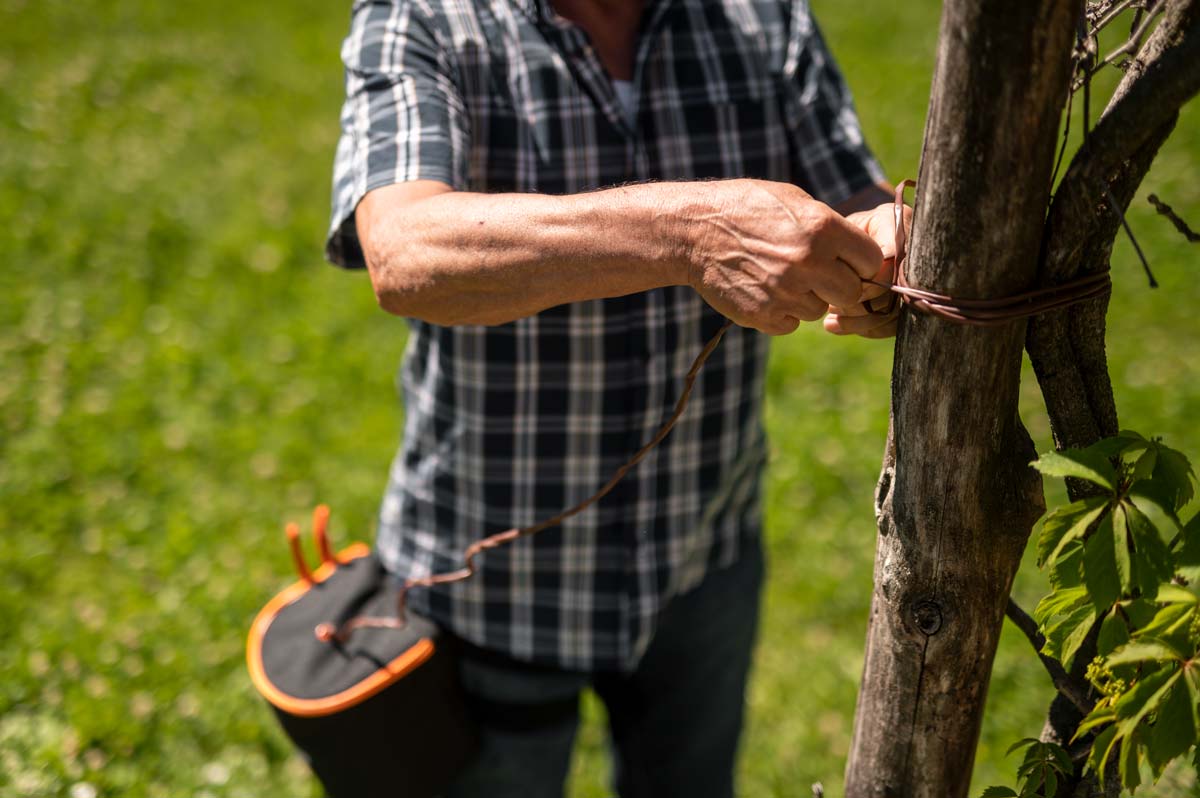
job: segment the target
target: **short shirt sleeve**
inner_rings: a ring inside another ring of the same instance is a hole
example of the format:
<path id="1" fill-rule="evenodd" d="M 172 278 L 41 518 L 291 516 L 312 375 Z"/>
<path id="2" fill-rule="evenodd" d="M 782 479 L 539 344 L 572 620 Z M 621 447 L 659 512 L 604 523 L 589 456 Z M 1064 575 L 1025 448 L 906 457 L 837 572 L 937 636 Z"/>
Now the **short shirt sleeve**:
<path id="1" fill-rule="evenodd" d="M 457 189 L 466 188 L 468 122 L 450 53 L 442 43 L 420 0 L 359 0 L 353 5 L 351 29 L 342 46 L 346 94 L 340 117 L 341 129 L 334 166 L 331 219 L 326 244 L 326 258 L 347 269 L 366 266 L 356 232 L 354 214 L 359 201 L 372 189 L 396 183 L 417 180 L 437 180 Z"/>
<path id="2" fill-rule="evenodd" d="M 848 86 L 828 49 L 805 0 L 795 0 L 792 9 L 791 32 L 783 70 L 784 104 L 789 133 L 793 138 L 802 186 L 814 196 L 831 205 L 836 205 L 873 184 L 885 181 L 885 173 L 866 144 Z"/>

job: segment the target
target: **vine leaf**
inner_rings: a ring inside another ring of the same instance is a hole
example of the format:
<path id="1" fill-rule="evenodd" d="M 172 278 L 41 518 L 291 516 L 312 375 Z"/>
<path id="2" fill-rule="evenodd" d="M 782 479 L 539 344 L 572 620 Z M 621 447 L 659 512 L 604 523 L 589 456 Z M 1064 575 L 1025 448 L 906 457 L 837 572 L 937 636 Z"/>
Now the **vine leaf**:
<path id="1" fill-rule="evenodd" d="M 1094 741 L 1088 758 L 1087 767 L 1096 774 L 1102 786 L 1104 782 L 1105 767 L 1113 747 L 1117 740 L 1117 726 L 1113 725 L 1103 730 Z"/>
<path id="2" fill-rule="evenodd" d="M 1164 584 L 1159 587 L 1159 591 L 1156 600 L 1157 602 L 1167 604 L 1196 604 L 1200 603 L 1200 596 L 1193 592 L 1183 587 L 1173 584 Z"/>
<path id="3" fill-rule="evenodd" d="M 1153 446 L 1147 446 L 1137 458 L 1134 463 L 1130 472 L 1130 476 L 1133 481 L 1147 480 L 1152 478 L 1157 462 L 1158 448 Z"/>
<path id="4" fill-rule="evenodd" d="M 1065 544 L 1051 565 L 1048 575 L 1052 588 L 1056 590 L 1080 586 L 1082 582 L 1082 575 L 1083 541 L 1075 538 Z"/>
<path id="5" fill-rule="evenodd" d="M 1158 452 L 1157 461 L 1153 470 L 1153 480 L 1163 485 L 1173 504 L 1172 509 L 1176 512 L 1184 507 L 1194 496 L 1193 480 L 1197 479 L 1188 458 L 1180 452 L 1157 442 L 1155 446 Z"/>
<path id="6" fill-rule="evenodd" d="M 1049 513 L 1043 518 L 1041 532 L 1038 539 L 1038 568 L 1043 567 L 1047 564 L 1053 565 L 1069 543 L 1084 536 L 1088 529 L 1109 506 L 1108 498 L 1100 496 L 1093 496 L 1072 503 Z"/>
<path id="7" fill-rule="evenodd" d="M 1137 754 L 1140 728 L 1124 736 L 1121 742 L 1119 765 L 1119 775 L 1123 787 L 1133 791 L 1141 782 Z"/>
<path id="8" fill-rule="evenodd" d="M 1043 598 L 1035 608 L 1033 617 L 1044 631 L 1048 620 L 1060 614 L 1068 612 L 1085 603 L 1087 599 L 1087 589 L 1081 586 L 1057 590 Z"/>
<path id="9" fill-rule="evenodd" d="M 1137 583 L 1144 597 L 1153 601 L 1157 594 L 1161 583 L 1169 582 L 1175 570 L 1169 549 L 1151 520 L 1134 505 L 1123 501 L 1122 506 L 1128 521 L 1128 526 L 1137 555 L 1136 567 Z"/>
<path id="10" fill-rule="evenodd" d="M 1107 655 L 1119 647 L 1129 642 L 1130 638 L 1128 626 L 1122 614 L 1114 606 L 1105 617 L 1102 622 L 1097 642 L 1097 654 L 1102 657 Z"/>
<path id="11" fill-rule="evenodd" d="M 1174 685 L 1163 701 L 1157 715 L 1157 719 L 1149 736 L 1147 748 L 1148 759 L 1157 777 L 1169 761 L 1185 753 L 1196 737 L 1197 731 L 1190 690 L 1188 684 L 1181 682 Z"/>
<path id="12" fill-rule="evenodd" d="M 1018 793 L 1009 787 L 1001 786 L 990 786 L 981 794 L 980 798 L 1017 798 Z"/>
<path id="13" fill-rule="evenodd" d="M 1084 582 L 1093 606 L 1100 611 L 1106 611 L 1121 595 L 1130 579 L 1130 565 L 1126 531 L 1122 513 L 1116 513 L 1104 519 L 1095 533 L 1086 540 L 1084 550 Z"/>
<path id="14" fill-rule="evenodd" d="M 1096 618 L 1096 611 L 1085 595 L 1083 603 L 1071 610 L 1060 620 L 1050 625 L 1045 631 L 1046 643 L 1041 652 L 1057 659 L 1069 670 L 1074 657 Z"/>
<path id="15" fill-rule="evenodd" d="M 1072 739 L 1073 742 L 1086 734 L 1093 729 L 1114 722 L 1117 718 L 1115 710 L 1108 706 L 1099 706 L 1092 711 L 1079 725 Z M 1116 727 L 1111 727 L 1114 731 Z"/>
<path id="16" fill-rule="evenodd" d="M 1029 746 L 1037 744 L 1040 741 L 1036 738 L 1029 737 L 1021 739 L 1009 746 L 1004 755 L 1008 756 L 1017 751 Z"/>
<path id="17" fill-rule="evenodd" d="M 1175 557 L 1177 571 L 1192 584 L 1200 583 L 1200 513 L 1197 513 L 1185 526 L 1181 534 L 1182 546 Z"/>
<path id="18" fill-rule="evenodd" d="M 1043 454 L 1030 464 L 1044 475 L 1053 477 L 1082 479 L 1105 488 L 1111 493 L 1116 492 L 1117 475 L 1115 469 L 1105 456 L 1091 449 L 1069 449 L 1059 452 L 1051 452 Z"/>
<path id="19" fill-rule="evenodd" d="M 1107 657 L 1106 662 L 1110 667 L 1123 664 L 1130 664 L 1159 661 L 1181 661 L 1185 658 L 1172 647 L 1159 640 L 1153 639 L 1144 640 L 1139 639 L 1124 646 Z"/>

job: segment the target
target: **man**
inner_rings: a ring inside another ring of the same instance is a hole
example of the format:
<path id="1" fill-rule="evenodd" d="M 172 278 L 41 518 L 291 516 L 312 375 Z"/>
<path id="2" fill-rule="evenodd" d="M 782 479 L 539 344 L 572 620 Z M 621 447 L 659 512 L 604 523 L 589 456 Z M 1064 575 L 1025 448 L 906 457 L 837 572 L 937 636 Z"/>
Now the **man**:
<path id="1" fill-rule="evenodd" d="M 687 411 L 670 436 L 598 505 L 554 528 L 484 555 L 477 576 L 453 586 L 414 591 L 409 604 L 464 642 L 463 680 L 483 730 L 483 753 L 450 789 L 450 796 L 560 796 L 568 767 L 581 688 L 593 686 L 609 711 L 616 789 L 623 798 L 729 796 L 762 579 L 758 490 L 765 449 L 760 421 L 767 339 L 823 317 L 829 331 L 880 337 L 893 333 L 895 318 L 866 314 L 859 304 L 880 294 L 863 280 L 887 279 L 893 221 L 881 171 L 864 145 L 846 88 L 801 0 L 649 0 L 359 0 L 343 51 L 347 81 L 328 256 L 345 267 L 368 267 L 379 304 L 411 325 L 401 378 L 408 416 L 380 515 L 378 550 L 389 569 L 402 578 L 458 569 L 467 544 L 488 534 L 541 521 L 591 495 L 665 421 L 696 353 L 728 317 L 736 323 L 705 366 Z"/>

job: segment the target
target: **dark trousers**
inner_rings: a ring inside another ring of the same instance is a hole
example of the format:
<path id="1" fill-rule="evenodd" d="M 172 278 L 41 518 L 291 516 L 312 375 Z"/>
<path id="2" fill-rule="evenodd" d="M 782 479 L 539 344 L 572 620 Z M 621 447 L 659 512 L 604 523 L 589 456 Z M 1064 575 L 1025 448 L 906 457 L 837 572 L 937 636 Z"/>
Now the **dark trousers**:
<path id="1" fill-rule="evenodd" d="M 581 690 L 591 685 L 607 709 L 613 758 L 613 782 L 619 798 L 732 798 L 734 768 L 743 719 L 745 689 L 757 627 L 764 570 L 761 548 L 755 544 L 747 546 L 740 560 L 728 568 L 710 573 L 699 587 L 671 602 L 661 615 L 652 643 L 633 673 L 591 674 L 572 673 L 465 654 L 461 666 L 464 685 L 482 728 L 482 753 L 448 790 L 446 798 L 562 798 L 578 722 L 578 701 Z"/>

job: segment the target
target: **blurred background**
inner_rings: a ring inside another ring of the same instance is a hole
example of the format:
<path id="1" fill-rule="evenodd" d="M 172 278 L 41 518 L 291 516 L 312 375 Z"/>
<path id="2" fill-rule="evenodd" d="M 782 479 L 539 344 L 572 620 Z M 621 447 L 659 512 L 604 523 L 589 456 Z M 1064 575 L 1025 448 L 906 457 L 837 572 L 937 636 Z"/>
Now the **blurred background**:
<path id="1" fill-rule="evenodd" d="M 404 342 L 404 324 L 378 311 L 365 274 L 344 274 L 321 258 L 342 79 L 338 50 L 348 22 L 349 2 L 215 3 L 194 0 L 0 0 L 0 543 L 0 796 L 296 797 L 320 794 L 245 676 L 243 638 L 258 607 L 293 578 L 282 535 L 284 521 L 305 519 L 318 500 L 332 504 L 335 543 L 372 539 L 375 512 L 402 421 L 392 381 Z M 770 372 L 769 423 L 774 446 L 767 511 L 772 570 L 741 770 L 745 796 L 805 796 L 814 780 L 839 795 L 862 656 L 874 547 L 872 494 L 886 432 L 891 345 L 827 337 L 814 325 L 776 343 Z M 1109 351 L 1122 422 L 1200 458 L 1200 255 L 1144 199 L 1154 191 L 1200 227 L 1200 110 L 1192 104 L 1128 214 L 1162 286 L 1151 291 L 1126 240 L 1116 246 Z M 856 95 L 865 130 L 893 180 L 915 175 L 936 40 L 938 4 L 814 0 L 815 11 Z M 1008 627 L 996 663 L 976 772 L 976 788 L 1012 779 L 1007 744 L 1038 733 L 1052 689 L 1027 643 Z M 579 798 L 607 796 L 603 718 L 590 697 L 570 794 Z M 1041 451 L 1052 446 L 1036 386 L 1027 368 L 1022 413 Z M 1019 576 L 1015 593 L 1031 607 L 1047 586 L 1030 560 Z M 1146 795 L 1195 794 L 1181 774 Z M 1049 501 L 1062 500 L 1061 486 L 1048 485 Z"/>

